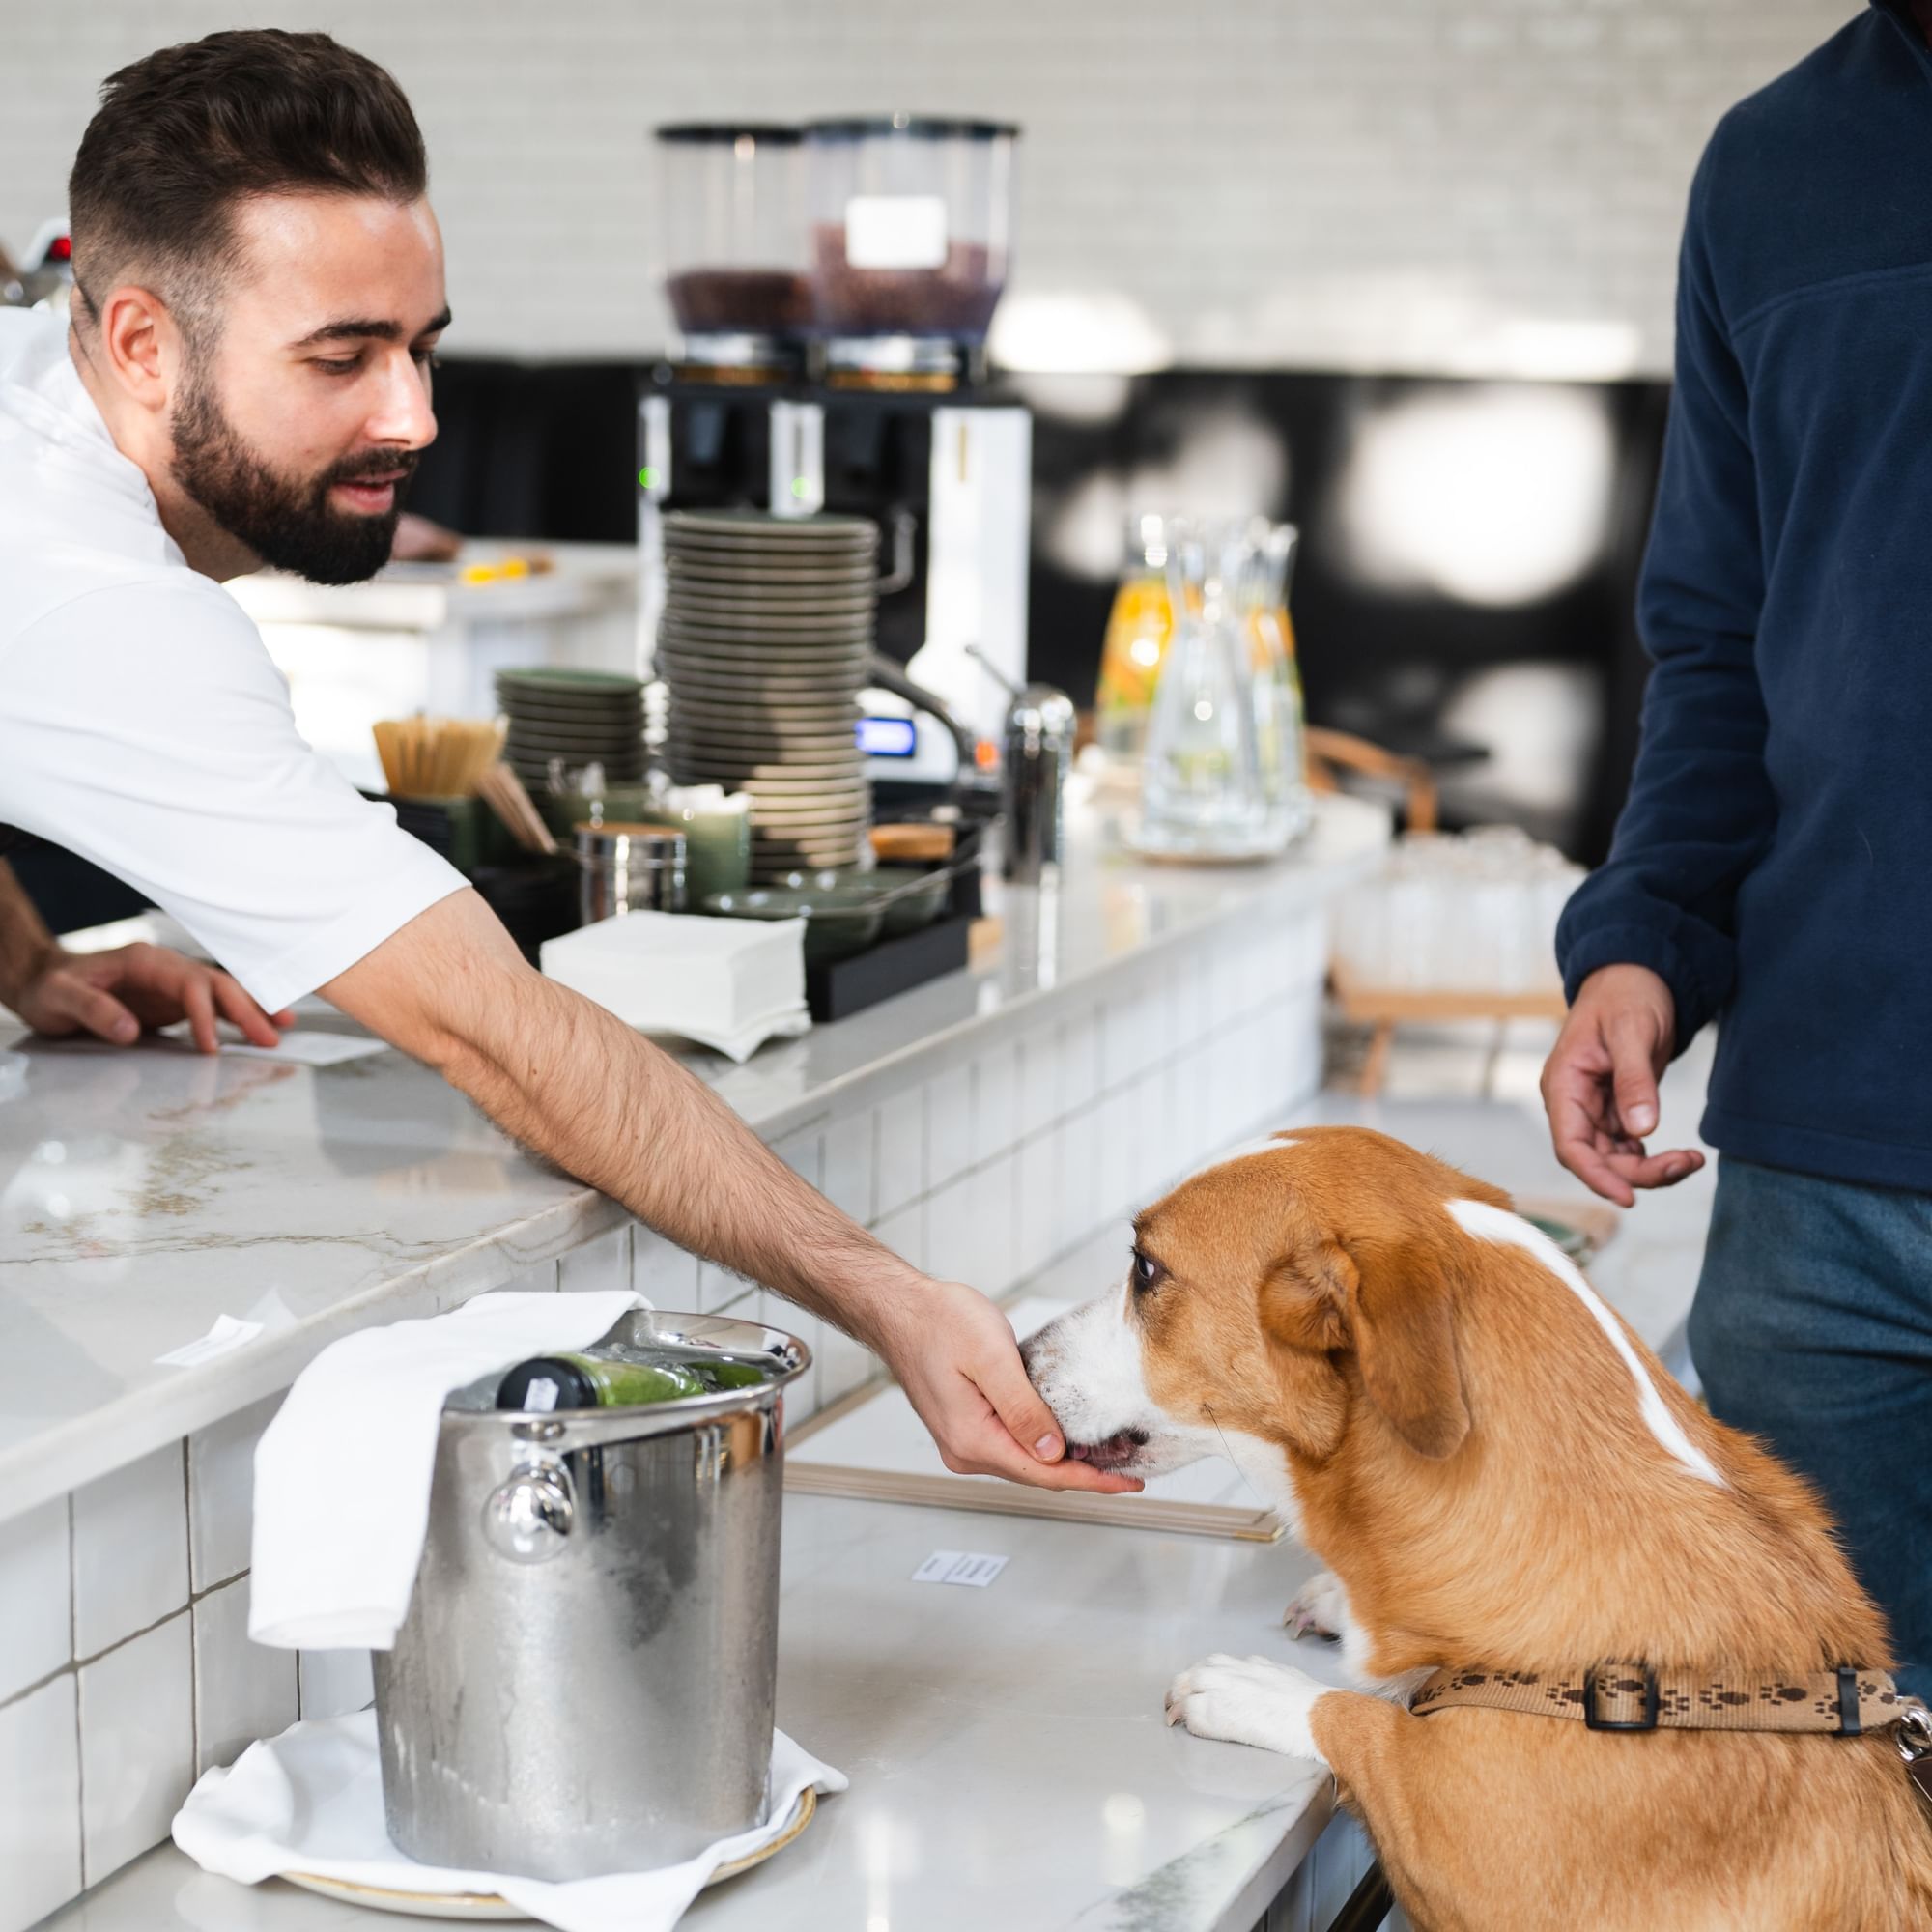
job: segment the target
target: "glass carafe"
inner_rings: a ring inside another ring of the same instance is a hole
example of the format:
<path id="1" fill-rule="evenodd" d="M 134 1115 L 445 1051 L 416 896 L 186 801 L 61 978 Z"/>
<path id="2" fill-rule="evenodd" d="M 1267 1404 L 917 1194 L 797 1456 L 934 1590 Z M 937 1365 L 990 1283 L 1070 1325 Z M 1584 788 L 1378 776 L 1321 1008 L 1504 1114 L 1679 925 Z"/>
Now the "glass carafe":
<path id="1" fill-rule="evenodd" d="M 1170 530 L 1168 572 L 1174 628 L 1156 688 L 1143 762 L 1141 849 L 1154 855 L 1209 860 L 1258 857 L 1281 843 L 1268 810 L 1256 743 L 1254 684 L 1250 648 L 1235 600 L 1250 550 L 1238 526 L 1181 525 Z"/>
<path id="2" fill-rule="evenodd" d="M 1154 694 L 1172 631 L 1172 612 L 1168 583 L 1168 519 L 1156 514 L 1142 514 L 1129 519 L 1123 566 L 1107 625 L 1096 690 L 1097 739 L 1107 756 L 1129 768 L 1137 765 L 1144 751 Z"/>
<path id="3" fill-rule="evenodd" d="M 1287 584 L 1299 534 L 1292 525 L 1274 526 L 1259 519 L 1249 531 L 1249 549 L 1237 597 L 1254 680 L 1257 753 L 1272 829 L 1285 844 L 1306 828 L 1312 814 L 1305 774 L 1304 720 L 1301 692 L 1287 607 Z"/>

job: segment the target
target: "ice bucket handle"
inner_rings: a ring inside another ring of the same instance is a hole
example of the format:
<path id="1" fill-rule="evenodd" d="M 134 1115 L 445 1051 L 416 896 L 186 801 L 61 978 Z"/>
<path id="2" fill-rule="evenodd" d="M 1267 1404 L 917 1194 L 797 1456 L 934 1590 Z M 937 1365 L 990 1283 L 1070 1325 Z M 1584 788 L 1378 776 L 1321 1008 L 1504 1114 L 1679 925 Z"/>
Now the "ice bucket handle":
<path id="1" fill-rule="evenodd" d="M 567 1467 L 547 1449 L 527 1440 L 520 1445 L 519 1460 L 511 1474 L 487 1496 L 480 1514 L 484 1538 L 492 1548 L 510 1561 L 526 1565 L 545 1562 L 560 1553 L 569 1539 L 576 1515 L 575 1486 Z"/>

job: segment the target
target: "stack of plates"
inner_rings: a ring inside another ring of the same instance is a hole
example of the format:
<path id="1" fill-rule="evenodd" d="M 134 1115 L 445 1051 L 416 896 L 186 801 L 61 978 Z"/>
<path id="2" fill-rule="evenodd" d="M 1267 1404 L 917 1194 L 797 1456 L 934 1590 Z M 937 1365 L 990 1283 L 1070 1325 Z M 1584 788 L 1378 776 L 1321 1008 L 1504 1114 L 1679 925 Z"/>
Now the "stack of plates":
<path id="1" fill-rule="evenodd" d="M 549 761 L 558 757 L 573 771 L 594 762 L 603 765 L 607 785 L 635 784 L 642 779 L 645 761 L 642 684 L 637 678 L 603 672 L 558 668 L 500 670 L 495 679 L 498 704 L 509 720 L 503 755 L 536 799 L 547 796 Z"/>
<path id="2" fill-rule="evenodd" d="M 868 519 L 827 515 L 788 520 L 752 512 L 670 512 L 664 526 L 668 587 L 655 662 L 668 695 L 666 753 L 677 784 L 714 783 L 752 793 L 753 876 L 770 880 L 799 867 L 837 867 L 857 860 L 870 817 L 870 796 L 856 740 L 857 694 L 867 682 L 875 620 L 878 529 Z"/>

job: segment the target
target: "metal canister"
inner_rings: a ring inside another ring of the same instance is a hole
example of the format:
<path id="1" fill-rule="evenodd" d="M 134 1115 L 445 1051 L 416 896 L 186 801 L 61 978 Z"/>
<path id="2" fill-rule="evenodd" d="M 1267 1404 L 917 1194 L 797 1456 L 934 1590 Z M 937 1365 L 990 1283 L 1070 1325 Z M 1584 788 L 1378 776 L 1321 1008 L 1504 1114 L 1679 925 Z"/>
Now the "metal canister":
<path id="1" fill-rule="evenodd" d="M 561 1881 L 662 1866 L 764 1822 L 774 1718 L 784 1385 L 810 1365 L 805 1345 L 780 1331 L 722 1318 L 641 1310 L 624 1318 L 608 1339 L 642 1349 L 700 1350 L 770 1365 L 768 1380 L 651 1406 L 537 1412 L 495 1409 L 496 1377 L 451 1399 L 440 1419 L 427 1537 L 408 1613 L 391 1650 L 373 1658 L 386 1829 L 399 1848 L 421 1862 Z"/>
<path id="2" fill-rule="evenodd" d="M 687 840 L 680 830 L 627 822 L 580 823 L 574 828 L 576 852 L 581 867 L 580 914 L 583 924 L 638 910 L 683 912 L 686 900 Z"/>
<path id="3" fill-rule="evenodd" d="M 1009 881 L 1037 884 L 1047 867 L 1059 865 L 1065 850 L 1065 789 L 1070 773 L 1076 724 L 1076 710 L 1068 696 L 1053 687 L 1032 684 L 1014 696 L 1007 713 L 1003 752 L 1005 816 L 1004 874 Z"/>

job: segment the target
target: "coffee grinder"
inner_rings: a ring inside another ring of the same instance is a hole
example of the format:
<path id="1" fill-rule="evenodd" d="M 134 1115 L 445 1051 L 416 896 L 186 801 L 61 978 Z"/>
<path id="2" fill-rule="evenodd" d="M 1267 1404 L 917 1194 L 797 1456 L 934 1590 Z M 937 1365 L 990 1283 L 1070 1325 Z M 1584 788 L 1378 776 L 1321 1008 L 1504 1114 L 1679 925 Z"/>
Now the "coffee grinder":
<path id="1" fill-rule="evenodd" d="M 887 690 L 868 693 L 863 733 L 876 783 L 897 788 L 974 784 L 1007 711 L 1007 693 L 975 652 L 1014 684 L 1025 683 L 1032 419 L 986 373 L 984 338 L 1008 270 L 1014 127 L 991 122 L 898 116 L 819 122 L 801 128 L 749 123 L 681 124 L 656 130 L 666 213 L 666 290 L 680 335 L 676 353 L 646 379 L 639 404 L 641 658 L 648 662 L 665 589 L 660 520 L 671 508 L 754 507 L 800 517 L 821 510 L 868 515 L 882 527 L 878 650 L 939 705 L 930 712 Z"/>

